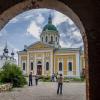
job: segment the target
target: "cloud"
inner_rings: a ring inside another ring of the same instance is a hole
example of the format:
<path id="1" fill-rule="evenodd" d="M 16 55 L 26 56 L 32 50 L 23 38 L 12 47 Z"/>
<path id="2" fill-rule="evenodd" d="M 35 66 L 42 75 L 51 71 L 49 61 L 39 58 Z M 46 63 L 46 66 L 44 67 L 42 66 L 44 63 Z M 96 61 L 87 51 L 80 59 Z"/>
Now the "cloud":
<path id="1" fill-rule="evenodd" d="M 69 43 L 67 43 L 62 40 L 60 40 L 60 43 L 61 47 L 64 47 L 68 48 L 72 45 Z"/>
<path id="2" fill-rule="evenodd" d="M 32 35 L 34 37 L 39 40 L 40 38 L 40 34 L 42 30 L 41 27 L 38 26 L 35 21 L 32 21 L 28 27 L 27 30 L 26 34 L 28 35 Z"/>
<path id="3" fill-rule="evenodd" d="M 0 44 L 0 55 L 2 55 L 4 46 Z"/>
<path id="4" fill-rule="evenodd" d="M 28 20 L 34 16 L 30 14 L 26 16 L 24 16 L 24 19 Z"/>
<path id="5" fill-rule="evenodd" d="M 13 19 L 8 22 L 11 24 L 18 22 L 20 20 L 16 17 L 13 18 Z"/>
<path id="6" fill-rule="evenodd" d="M 0 38 L 2 35 L 2 33 L 0 33 Z"/>
<path id="7" fill-rule="evenodd" d="M 69 18 L 68 17 L 66 21 L 70 24 L 68 25 L 73 25 L 74 24 L 72 20 Z"/>
<path id="8" fill-rule="evenodd" d="M 0 37 L 6 36 L 8 33 L 6 29 L 2 29 L 0 32 Z"/>
<path id="9" fill-rule="evenodd" d="M 63 47 L 70 47 L 68 48 L 78 47 L 82 46 L 83 43 L 81 34 L 79 30 L 73 22 L 69 22 L 72 20 L 67 19 L 67 20 L 58 24 L 57 27 L 60 34 L 60 43 L 62 46 Z"/>
<path id="10" fill-rule="evenodd" d="M 56 10 L 54 13 L 53 24 L 57 26 L 58 25 L 63 22 L 67 21 L 68 17 L 67 17 L 61 13 L 60 12 L 56 12 Z"/>
<path id="11" fill-rule="evenodd" d="M 80 38 L 82 38 L 82 36 L 79 30 L 75 31 L 74 30 L 73 35 L 74 35 Z"/>
<path id="12" fill-rule="evenodd" d="M 45 20 L 45 19 L 42 14 L 39 14 L 35 19 L 36 23 L 42 25 L 43 25 L 43 24 Z"/>

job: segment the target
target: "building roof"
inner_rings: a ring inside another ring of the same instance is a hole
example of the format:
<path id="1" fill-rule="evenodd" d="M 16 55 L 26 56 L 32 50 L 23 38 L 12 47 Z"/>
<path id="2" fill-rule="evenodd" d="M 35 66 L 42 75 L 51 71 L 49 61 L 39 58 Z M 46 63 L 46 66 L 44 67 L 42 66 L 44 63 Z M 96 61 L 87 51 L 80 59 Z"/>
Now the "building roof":
<path id="1" fill-rule="evenodd" d="M 53 48 L 54 48 L 54 47 L 48 44 L 46 44 L 40 41 L 38 41 L 28 46 L 27 49 L 31 47 L 36 45 L 37 44 L 42 44 L 48 47 Z"/>
<path id="2" fill-rule="evenodd" d="M 56 31 L 58 32 L 56 27 L 52 24 L 48 23 L 48 24 L 44 26 L 43 31 L 49 30 Z"/>
<path id="3" fill-rule="evenodd" d="M 58 48 L 60 49 L 55 49 L 55 52 L 69 52 L 80 51 L 80 48 Z"/>
<path id="4" fill-rule="evenodd" d="M 41 41 L 38 41 L 28 46 L 27 47 L 25 51 L 25 49 L 21 51 L 18 51 L 18 53 L 27 53 L 27 50 L 33 46 L 35 46 L 37 44 L 42 44 L 46 45 L 46 46 L 54 49 L 54 52 L 64 52 L 62 53 L 67 52 L 72 52 L 81 51 L 81 49 L 79 48 L 54 48 L 54 47 L 47 44 L 42 43 Z"/>
<path id="5" fill-rule="evenodd" d="M 18 51 L 18 53 L 27 53 L 27 50 L 32 47 L 39 44 L 41 45 L 42 44 L 49 48 L 55 49 L 54 48 L 54 47 L 48 44 L 46 44 L 40 41 L 38 41 L 28 46 L 27 47 L 27 48 L 21 51 Z"/>
<path id="6" fill-rule="evenodd" d="M 21 50 L 23 51 L 19 51 L 16 53 L 27 53 L 27 50 Z"/>

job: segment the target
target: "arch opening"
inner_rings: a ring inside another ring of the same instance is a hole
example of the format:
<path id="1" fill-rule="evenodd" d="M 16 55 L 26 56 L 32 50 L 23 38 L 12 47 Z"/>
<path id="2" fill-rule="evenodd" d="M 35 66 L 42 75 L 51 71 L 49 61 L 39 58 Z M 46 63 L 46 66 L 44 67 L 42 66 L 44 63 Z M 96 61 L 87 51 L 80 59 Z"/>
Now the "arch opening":
<path id="1" fill-rule="evenodd" d="M 87 61 L 88 57 L 88 49 L 87 51 L 88 47 L 87 38 L 84 27 L 83 27 L 82 23 L 76 14 L 68 7 L 62 3 L 56 0 L 54 1 L 59 5 L 61 6 L 59 7 L 60 6 L 55 7 L 52 3 L 53 3 L 53 0 L 51 0 L 51 3 L 50 4 L 46 3 L 49 1 L 47 0 L 42 1 L 44 2 L 38 2 L 38 3 L 40 7 L 41 8 L 45 8 L 43 7 L 47 8 L 54 9 L 61 12 L 71 18 L 76 25 L 77 25 L 80 30 L 80 32 L 82 35 L 84 43 L 84 46 L 85 50 L 84 48 L 85 52 L 84 50 L 85 54 L 85 60 L 87 60 L 86 63 L 86 70 L 88 70 L 88 59 Z M 27 11 L 27 7 L 27 6 L 31 5 L 31 2 L 25 1 L 24 3 L 18 4 L 11 8 L 7 10 L 3 13 L 2 14 L 1 16 L 0 14 L 0 28 L 2 29 L 7 22 L 13 17 L 25 11 Z M 87 77 L 86 75 L 87 79 L 87 87 L 89 87 L 88 84 L 89 86 L 88 77 L 88 72 L 86 73 Z M 22 9 L 17 9 L 16 11 L 16 7 L 19 8 L 19 7 Z M 87 89 L 87 96 L 89 92 L 88 91 Z M 5 18 L 5 16 L 8 16 L 8 18 Z M 1 20 L 3 17 L 4 21 Z M 33 8 L 28 8 L 28 9 L 32 9 Z M 14 12 L 15 9 L 15 14 Z M 9 15 L 10 14 L 12 15 Z M 88 96 L 87 97 L 88 99 Z"/>

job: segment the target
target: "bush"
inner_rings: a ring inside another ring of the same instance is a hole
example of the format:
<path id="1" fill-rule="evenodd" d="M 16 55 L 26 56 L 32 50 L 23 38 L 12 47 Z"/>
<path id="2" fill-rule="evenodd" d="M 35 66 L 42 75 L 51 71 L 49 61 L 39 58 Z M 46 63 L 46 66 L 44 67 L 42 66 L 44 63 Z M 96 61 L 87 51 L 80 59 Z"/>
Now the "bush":
<path id="1" fill-rule="evenodd" d="M 41 76 L 39 79 L 44 82 L 50 82 L 51 80 L 50 76 Z"/>
<path id="2" fill-rule="evenodd" d="M 65 77 L 64 79 L 65 83 L 66 81 L 71 82 L 83 82 L 85 80 L 81 78 L 69 78 Z"/>
<path id="3" fill-rule="evenodd" d="M 12 87 L 21 87 L 25 85 L 26 83 L 27 85 L 27 82 L 22 73 L 22 72 L 19 67 L 16 66 L 18 65 L 8 63 L 4 63 L 6 64 L 4 65 L 2 70 L 0 72 L 0 82 L 3 83 L 10 83 L 14 86 Z"/>
<path id="4" fill-rule="evenodd" d="M 80 79 L 82 78 L 73 78 L 72 81 L 79 82 L 83 81 Z"/>

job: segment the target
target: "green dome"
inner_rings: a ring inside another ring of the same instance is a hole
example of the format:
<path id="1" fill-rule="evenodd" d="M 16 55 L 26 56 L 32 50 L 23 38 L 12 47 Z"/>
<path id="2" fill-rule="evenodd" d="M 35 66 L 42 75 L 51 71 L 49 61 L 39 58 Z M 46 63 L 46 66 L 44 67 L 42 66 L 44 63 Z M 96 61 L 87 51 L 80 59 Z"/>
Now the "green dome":
<path id="1" fill-rule="evenodd" d="M 56 31 L 57 31 L 57 29 L 52 23 L 48 23 L 43 29 L 43 31 L 49 30 Z"/>
<path id="2" fill-rule="evenodd" d="M 48 19 L 48 24 L 44 26 L 43 31 L 49 30 L 54 31 L 55 31 L 57 32 L 57 28 L 52 24 L 52 19 L 51 14 Z"/>

